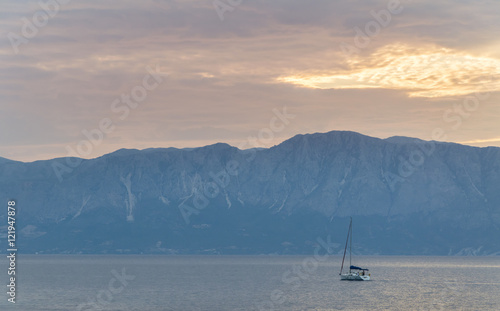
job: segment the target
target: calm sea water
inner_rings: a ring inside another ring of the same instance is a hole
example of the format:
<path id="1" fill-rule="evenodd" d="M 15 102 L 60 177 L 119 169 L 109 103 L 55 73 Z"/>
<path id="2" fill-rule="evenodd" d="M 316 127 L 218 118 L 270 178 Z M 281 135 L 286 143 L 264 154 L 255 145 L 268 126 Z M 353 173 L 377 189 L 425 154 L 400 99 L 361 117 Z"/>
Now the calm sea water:
<path id="1" fill-rule="evenodd" d="M 356 257 L 355 264 L 369 267 L 373 281 L 367 282 L 348 282 L 339 280 L 340 257 L 331 256 L 324 261 L 317 261 L 314 257 L 292 256 L 144 256 L 18 255 L 17 301 L 15 305 L 8 303 L 5 291 L 0 302 L 0 310 L 187 310 L 314 310 L 318 311 L 337 310 L 500 310 L 500 257 Z M 3 284 L 7 284 L 7 264 L 3 255 L 0 264 L 0 278 Z"/>

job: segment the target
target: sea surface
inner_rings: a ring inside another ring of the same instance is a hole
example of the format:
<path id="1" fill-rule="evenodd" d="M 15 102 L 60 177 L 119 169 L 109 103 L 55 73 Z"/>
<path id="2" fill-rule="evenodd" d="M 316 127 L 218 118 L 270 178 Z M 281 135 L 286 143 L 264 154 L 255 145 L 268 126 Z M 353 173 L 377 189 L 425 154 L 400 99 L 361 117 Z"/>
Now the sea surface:
<path id="1" fill-rule="evenodd" d="M 127 255 L 17 255 L 16 304 L 7 302 L 7 263 L 4 253 L 0 261 L 0 279 L 4 288 L 0 304 L 0 310 L 184 310 L 314 310 L 318 311 L 337 310 L 500 310 L 500 257 L 446 257 L 358 256 L 352 264 L 369 268 L 372 280 L 368 282 L 339 281 L 341 257 L 287 256 L 163 256 Z"/>

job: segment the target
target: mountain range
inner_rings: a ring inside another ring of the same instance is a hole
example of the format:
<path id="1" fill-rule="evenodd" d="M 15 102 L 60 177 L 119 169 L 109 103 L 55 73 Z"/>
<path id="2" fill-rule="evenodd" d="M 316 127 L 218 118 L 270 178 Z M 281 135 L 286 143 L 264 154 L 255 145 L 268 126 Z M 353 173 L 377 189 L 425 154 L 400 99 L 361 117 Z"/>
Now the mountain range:
<path id="1" fill-rule="evenodd" d="M 15 198 L 17 209 L 16 222 L 18 250 L 27 253 L 131 253 L 162 254 L 311 254 L 320 240 L 329 241 L 334 253 L 343 253 L 350 216 L 353 220 L 353 253 L 358 254 L 405 255 L 500 255 L 500 147 L 483 148 L 404 137 L 381 139 L 345 131 L 334 132 L 298 135 L 270 148 L 242 150 L 222 143 L 191 149 L 161 148 L 138 150 L 123 149 L 94 159 L 62 158 L 26 163 L 0 158 L 0 197 L 6 206 L 0 210 L 0 245 L 7 245 L 7 201 Z"/>

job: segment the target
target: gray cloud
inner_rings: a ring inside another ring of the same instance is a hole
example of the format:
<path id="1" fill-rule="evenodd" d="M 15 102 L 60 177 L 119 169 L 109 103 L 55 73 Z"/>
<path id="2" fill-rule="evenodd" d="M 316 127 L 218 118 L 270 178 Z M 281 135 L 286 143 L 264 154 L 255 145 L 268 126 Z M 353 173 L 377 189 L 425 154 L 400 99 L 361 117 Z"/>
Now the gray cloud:
<path id="1" fill-rule="evenodd" d="M 25 45 L 20 45 L 20 54 L 14 54 L 7 36 L 9 32 L 20 33 L 22 16 L 30 18 L 39 8 L 32 2 L 5 1 L 0 4 L 2 35 L 0 46 L 1 71 L 0 76 L 0 131 L 0 156 L 29 160 L 66 155 L 65 146 L 78 143 L 82 138 L 81 130 L 94 128 L 103 117 L 117 118 L 110 109 L 111 102 L 140 83 L 147 67 L 157 64 L 169 75 L 126 120 L 117 123 L 116 129 L 89 158 L 122 147 L 185 146 L 222 141 L 237 143 L 269 125 L 272 109 L 286 106 L 297 115 L 292 124 L 276 136 L 274 144 L 297 133 L 346 129 L 381 137 L 396 135 L 417 136 L 428 140 L 433 127 L 450 125 L 442 120 L 442 113 L 454 102 L 460 102 L 464 96 L 431 99 L 410 98 L 405 90 L 372 89 L 314 90 L 276 82 L 278 77 L 311 72 L 323 74 L 353 70 L 340 49 L 341 42 L 353 43 L 354 27 L 362 27 L 373 18 L 369 11 L 385 9 L 389 1 L 307 1 L 303 0 L 245 1 L 226 14 L 221 23 L 210 1 L 93 1 L 69 3 Z M 401 1 L 404 8 L 359 54 L 367 60 L 380 48 L 396 43 L 417 47 L 431 45 L 474 55 L 500 58 L 498 34 L 500 22 L 495 14 L 500 7 L 496 1 Z M 498 131 L 498 96 L 495 92 L 459 129 L 450 132 L 450 141 L 469 141 L 492 138 Z"/>

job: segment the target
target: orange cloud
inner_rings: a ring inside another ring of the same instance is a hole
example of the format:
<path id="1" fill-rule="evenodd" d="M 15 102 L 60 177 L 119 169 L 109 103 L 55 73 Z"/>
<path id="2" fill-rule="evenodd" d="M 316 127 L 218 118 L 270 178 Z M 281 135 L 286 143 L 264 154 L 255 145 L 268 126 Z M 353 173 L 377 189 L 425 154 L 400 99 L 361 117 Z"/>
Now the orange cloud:
<path id="1" fill-rule="evenodd" d="M 398 89 L 407 90 L 410 97 L 434 97 L 457 96 L 473 93 L 480 88 L 486 88 L 492 91 L 500 90 L 500 60 L 495 58 L 480 57 L 444 48 L 433 47 L 416 49 L 406 45 L 389 45 L 375 52 L 367 58 L 359 57 L 347 60 L 350 70 L 320 75 L 307 73 L 278 77 L 279 82 L 290 83 L 310 88 L 327 89 L 354 89 L 375 88 Z"/>

